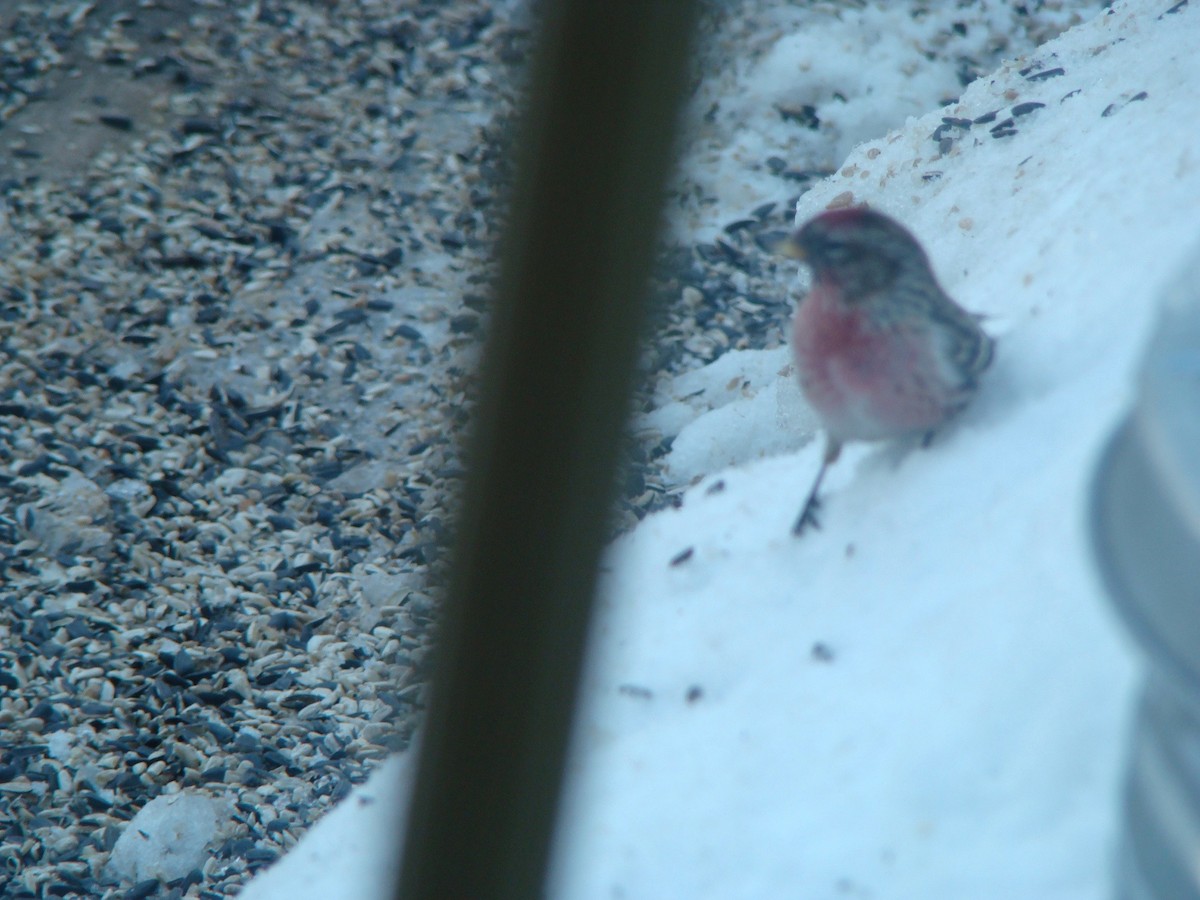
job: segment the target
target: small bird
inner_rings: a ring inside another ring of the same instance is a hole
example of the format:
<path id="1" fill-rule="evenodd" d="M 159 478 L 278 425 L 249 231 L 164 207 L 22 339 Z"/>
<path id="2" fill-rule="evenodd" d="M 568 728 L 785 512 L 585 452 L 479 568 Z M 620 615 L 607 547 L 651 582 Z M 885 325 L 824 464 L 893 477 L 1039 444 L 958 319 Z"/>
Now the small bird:
<path id="1" fill-rule="evenodd" d="M 798 306 L 793 325 L 793 349 L 801 387 L 827 433 L 822 465 L 792 531 L 799 536 L 809 526 L 817 527 L 818 493 L 823 477 L 847 440 L 873 441 L 924 433 L 927 445 L 935 429 L 969 402 L 994 355 L 994 341 L 982 330 L 977 321 L 942 290 L 932 271 L 926 254 L 911 232 L 889 217 L 863 206 L 824 211 L 791 234 L 782 247 L 784 253 L 804 261 L 813 271 L 813 288 Z"/>

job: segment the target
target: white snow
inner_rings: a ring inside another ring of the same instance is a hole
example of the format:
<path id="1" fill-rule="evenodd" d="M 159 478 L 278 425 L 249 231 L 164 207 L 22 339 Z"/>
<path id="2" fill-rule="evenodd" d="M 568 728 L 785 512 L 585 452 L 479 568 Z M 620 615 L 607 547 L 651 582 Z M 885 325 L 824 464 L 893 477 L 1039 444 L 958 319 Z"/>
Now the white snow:
<path id="1" fill-rule="evenodd" d="M 74 736 L 71 732 L 59 730 L 46 736 L 47 752 L 53 758 L 63 762 L 69 758 L 71 748 L 74 742 Z"/>
<path id="2" fill-rule="evenodd" d="M 700 83 L 691 101 L 691 127 L 684 164 L 684 190 L 673 220 L 674 232 L 687 240 L 717 236 L 723 224 L 743 216 L 762 203 L 799 193 L 783 173 L 833 169 L 859 142 L 874 138 L 960 94 L 959 70 L 967 68 L 985 73 L 1002 60 L 1032 51 L 1040 42 L 1095 13 L 1096 0 L 1060 0 L 1044 4 L 1025 4 L 1022 13 L 1008 0 L 982 0 L 957 4 L 879 3 L 858 10 L 845 3 L 768 3 L 741 22 L 721 22 L 713 41 L 719 54 L 730 48 L 717 72 Z M 731 40 L 720 40 L 725 29 L 734 30 Z"/>
<path id="3" fill-rule="evenodd" d="M 1104 440 L 1132 400 L 1134 368 L 1155 315 L 1156 298 L 1200 240 L 1200 5 L 1162 17 L 1168 0 L 1126 1 L 970 86 L 959 101 L 854 150 L 835 176 L 801 198 L 802 219 L 848 192 L 899 218 L 922 239 L 946 288 L 999 339 L 998 358 L 974 404 L 926 450 L 900 445 L 852 446 L 826 479 L 823 529 L 796 540 L 788 530 L 820 459 L 783 353 L 730 356 L 673 384 L 665 406 L 642 424 L 679 436 L 671 463 L 682 482 L 705 473 L 679 509 L 652 516 L 611 548 L 569 782 L 568 810 L 556 850 L 551 896 L 571 900 L 599 898 L 852 897 L 1076 900 L 1109 897 L 1121 762 L 1135 666 L 1093 573 L 1084 529 L 1090 473 Z M 377 802 L 351 797 L 243 894 L 255 900 L 385 897 L 380 855 L 399 841 L 389 814 L 412 760 L 403 758 L 382 768 L 363 790 Z M 975 118 L 996 109 L 998 120 L 970 128 L 944 157 L 929 136 L 946 116 Z M 995 139 L 988 130 L 1027 100 L 1046 105 L 1015 120 L 1016 135 Z M 1061 76 L 1030 81 L 1019 72 L 1027 67 L 1065 70 Z M 883 94 L 905 78 L 874 75 Z"/>
<path id="4" fill-rule="evenodd" d="M 733 465 L 794 449 L 810 437 L 818 421 L 804 402 L 786 351 L 729 350 L 708 367 L 679 376 L 658 393 L 656 409 L 639 417 L 635 427 L 674 439 L 665 462 L 665 474 L 675 484 L 685 484 L 700 476 Z"/>
<path id="5" fill-rule="evenodd" d="M 168 881 L 181 878 L 204 864 L 207 847 L 219 836 L 220 827 L 229 814 L 226 804 L 196 790 L 160 795 L 146 804 L 125 827 L 115 845 L 108 866 L 110 876 L 129 883 L 137 883 L 153 878 Z"/>

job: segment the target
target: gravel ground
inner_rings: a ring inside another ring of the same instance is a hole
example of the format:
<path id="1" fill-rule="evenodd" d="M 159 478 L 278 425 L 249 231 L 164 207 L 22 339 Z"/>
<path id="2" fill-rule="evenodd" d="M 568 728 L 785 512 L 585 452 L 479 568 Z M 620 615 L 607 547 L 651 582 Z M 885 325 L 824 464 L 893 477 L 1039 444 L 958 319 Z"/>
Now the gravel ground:
<path id="1" fill-rule="evenodd" d="M 5 896 L 227 896 L 277 856 L 391 748 L 407 743 L 421 704 L 424 658 L 449 498 L 459 477 L 454 442 L 466 417 L 463 374 L 472 362 L 487 284 L 500 128 L 510 101 L 506 70 L 525 45 L 526 29 L 489 3 L 28 3 L 1 7 L 0 295 L 0 874 Z M 103 866 L 124 824 L 153 796 L 180 788 L 226 799 L 232 814 L 219 845 L 201 868 L 169 886 L 112 884 Z"/>
<path id="2" fill-rule="evenodd" d="M 0 749 L 0 880 L 6 897 L 225 897 L 277 857 L 384 754 L 408 743 L 421 709 L 427 650 L 451 503 L 462 474 L 457 451 L 472 393 L 469 376 L 483 331 L 505 172 L 503 147 L 530 28 L 519 3 L 432 0 L 0 2 Z M 722 228 L 719 238 L 663 250 L 656 282 L 655 331 L 644 352 L 643 407 L 658 380 L 713 360 L 727 349 L 778 346 L 791 306 L 784 287 L 792 270 L 768 252 L 791 223 L 793 200 L 821 173 L 779 166 L 779 197 Z M 105 866 L 124 825 L 154 796 L 192 790 L 227 802 L 230 816 L 203 866 L 171 882 L 121 880 Z M 727 66 L 728 42 L 747 41 L 778 1 L 752 0 L 710 8 L 697 75 Z M 618 529 L 673 499 L 654 463 L 665 449 L 652 438 L 632 439 Z"/>

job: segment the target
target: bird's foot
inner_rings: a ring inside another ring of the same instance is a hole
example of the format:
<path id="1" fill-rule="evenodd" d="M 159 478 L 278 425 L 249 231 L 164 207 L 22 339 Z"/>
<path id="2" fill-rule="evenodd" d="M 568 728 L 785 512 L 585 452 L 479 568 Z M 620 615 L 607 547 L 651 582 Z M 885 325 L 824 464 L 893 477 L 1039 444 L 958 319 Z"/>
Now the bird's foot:
<path id="1" fill-rule="evenodd" d="M 820 523 L 818 517 L 821 501 L 814 492 L 807 500 L 792 529 L 793 536 L 802 536 L 808 527 L 820 530 Z"/>

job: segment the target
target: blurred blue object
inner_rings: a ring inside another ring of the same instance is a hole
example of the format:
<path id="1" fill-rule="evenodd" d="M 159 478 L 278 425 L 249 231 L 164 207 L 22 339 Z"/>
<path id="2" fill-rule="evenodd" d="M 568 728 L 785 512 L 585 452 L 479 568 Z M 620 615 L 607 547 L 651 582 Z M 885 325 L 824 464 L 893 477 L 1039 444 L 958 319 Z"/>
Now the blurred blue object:
<path id="1" fill-rule="evenodd" d="M 1133 727 L 1125 786 L 1122 834 L 1115 895 L 1119 900 L 1200 900 L 1200 248 L 1182 274 L 1170 285 L 1164 297 L 1158 325 L 1143 362 L 1136 405 L 1107 446 L 1093 483 L 1091 517 L 1094 552 L 1110 598 L 1142 653 L 1146 669 L 1142 696 Z"/>

